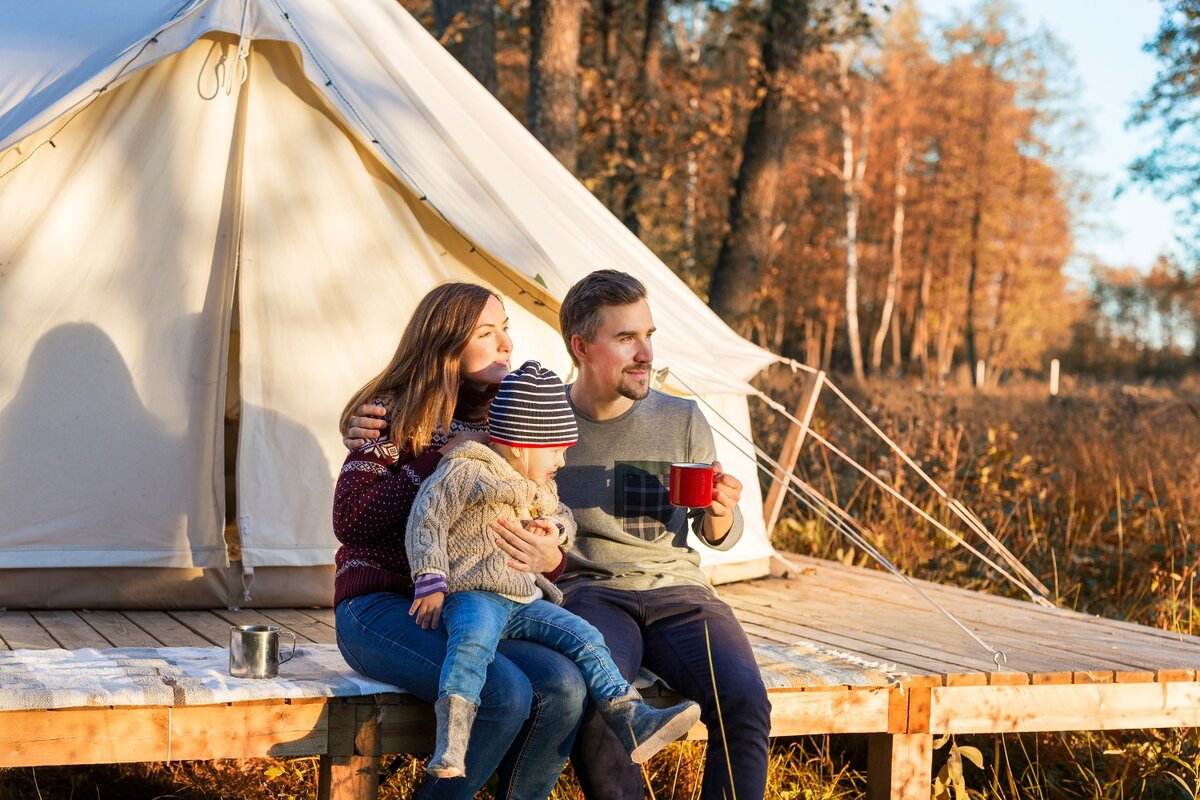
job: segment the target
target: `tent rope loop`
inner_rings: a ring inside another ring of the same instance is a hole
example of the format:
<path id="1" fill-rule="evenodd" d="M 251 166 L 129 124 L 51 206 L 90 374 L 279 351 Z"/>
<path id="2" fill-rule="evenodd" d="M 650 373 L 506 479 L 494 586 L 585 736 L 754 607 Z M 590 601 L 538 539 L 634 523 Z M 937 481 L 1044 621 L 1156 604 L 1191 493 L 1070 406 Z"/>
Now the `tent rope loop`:
<path id="1" fill-rule="evenodd" d="M 226 96 L 231 95 L 235 82 L 234 74 L 238 75 L 236 82 L 238 86 L 244 84 L 248 77 L 248 59 L 250 47 L 250 39 L 246 36 L 249 7 L 249 0 L 243 0 L 243 11 L 239 29 L 239 37 L 234 62 L 228 72 L 228 81 L 225 85 Z"/>

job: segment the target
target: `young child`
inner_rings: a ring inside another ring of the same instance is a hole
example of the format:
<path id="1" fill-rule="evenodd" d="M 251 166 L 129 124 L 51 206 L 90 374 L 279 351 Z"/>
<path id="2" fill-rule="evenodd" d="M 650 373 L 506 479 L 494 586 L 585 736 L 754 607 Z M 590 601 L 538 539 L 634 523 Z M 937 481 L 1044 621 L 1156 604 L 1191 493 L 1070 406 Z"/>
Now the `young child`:
<path id="1" fill-rule="evenodd" d="M 451 450 L 419 490 L 407 525 L 406 544 L 416 588 L 410 612 L 424 628 L 436 624 L 439 611 L 449 640 L 436 703 L 436 749 L 426 769 L 437 778 L 463 777 L 467 745 L 488 668 L 501 638 L 519 638 L 545 645 L 571 657 L 582 670 L 593 704 L 621 740 L 635 763 L 643 762 L 690 729 L 699 718 L 700 708 L 691 700 L 663 710 L 649 706 L 619 672 L 600 633 L 586 621 L 560 607 L 562 593 L 543 577 L 511 569 L 489 525 L 504 518 L 531 522 L 546 535 L 558 535 L 561 544 L 568 547 L 576 529 L 570 510 L 559 501 L 553 475 L 564 463 L 563 454 L 577 439 L 577 426 L 560 379 L 531 360 L 504 378 L 489 410 L 489 445 L 468 441 Z"/>

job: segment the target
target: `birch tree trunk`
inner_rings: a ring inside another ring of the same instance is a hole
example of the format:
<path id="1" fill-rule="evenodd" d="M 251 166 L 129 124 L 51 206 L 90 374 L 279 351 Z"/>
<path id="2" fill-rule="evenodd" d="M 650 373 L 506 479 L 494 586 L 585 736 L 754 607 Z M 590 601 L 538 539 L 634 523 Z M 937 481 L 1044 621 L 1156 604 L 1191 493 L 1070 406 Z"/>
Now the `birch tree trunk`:
<path id="1" fill-rule="evenodd" d="M 989 61 L 985 68 L 985 79 L 980 122 L 980 132 L 976 162 L 975 189 L 973 195 L 973 207 L 970 228 L 970 254 L 968 272 L 965 318 L 966 357 L 974 384 L 977 355 L 976 330 L 975 320 L 976 292 L 982 257 L 982 226 L 986 170 L 988 162 L 988 150 L 991 124 L 992 83 L 994 65 Z"/>
<path id="2" fill-rule="evenodd" d="M 930 298 L 932 283 L 932 251 L 935 221 L 940 220 L 950 226 L 944 214 L 939 214 L 939 189 L 941 174 L 940 160 L 934 166 L 934 172 L 929 184 L 928 194 L 930 199 L 925 214 L 925 221 L 921 251 L 921 272 L 917 296 L 913 314 L 913 326 L 909 360 L 917 364 L 922 381 L 928 377 L 929 324 Z"/>
<path id="3" fill-rule="evenodd" d="M 897 156 L 895 169 L 891 259 L 880 322 L 873 341 L 871 362 L 873 371 L 878 375 L 882 370 L 882 357 L 885 340 L 890 329 L 893 339 L 893 365 L 897 370 L 900 365 L 899 315 L 893 313 L 897 302 L 902 270 L 902 252 L 905 216 L 905 202 L 907 191 L 907 173 L 910 151 L 905 135 L 902 131 L 898 136 L 896 144 Z"/>
<path id="4" fill-rule="evenodd" d="M 855 378 L 862 384 L 866 379 L 864 368 L 858 313 L 858 285 L 859 271 L 857 226 L 861 199 L 861 186 L 866 164 L 870 117 L 866 102 L 864 104 L 860 147 L 856 158 L 850 108 L 849 66 L 853 56 L 853 49 L 848 43 L 840 50 L 840 79 L 842 87 L 841 118 L 843 153 L 842 176 L 843 197 L 845 205 L 846 233 L 845 303 L 848 342 Z"/>

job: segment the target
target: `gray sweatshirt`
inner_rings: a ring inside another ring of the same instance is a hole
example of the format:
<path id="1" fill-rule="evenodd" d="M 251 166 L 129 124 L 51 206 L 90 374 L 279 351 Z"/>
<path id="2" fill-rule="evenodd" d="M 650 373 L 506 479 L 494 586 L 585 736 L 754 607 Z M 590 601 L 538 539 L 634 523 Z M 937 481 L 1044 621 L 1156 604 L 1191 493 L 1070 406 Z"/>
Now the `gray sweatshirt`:
<path id="1" fill-rule="evenodd" d="M 675 462 L 712 462 L 716 456 L 711 429 L 696 402 L 653 391 L 616 419 L 598 421 L 575 410 L 579 431 L 578 443 L 565 452 L 566 465 L 556 475 L 560 499 L 573 510 L 577 531 L 574 547 L 570 550 L 567 568 L 557 585 L 567 593 L 582 584 L 597 580 L 612 588 L 640 590 L 688 584 L 712 587 L 699 567 L 699 553 L 687 544 L 689 510 L 671 506 L 668 497 L 670 463 Z M 742 536 L 743 521 L 740 509 L 736 509 L 733 527 L 714 549 L 727 550 Z M 690 527 L 699 535 L 704 511 L 690 511 Z"/>

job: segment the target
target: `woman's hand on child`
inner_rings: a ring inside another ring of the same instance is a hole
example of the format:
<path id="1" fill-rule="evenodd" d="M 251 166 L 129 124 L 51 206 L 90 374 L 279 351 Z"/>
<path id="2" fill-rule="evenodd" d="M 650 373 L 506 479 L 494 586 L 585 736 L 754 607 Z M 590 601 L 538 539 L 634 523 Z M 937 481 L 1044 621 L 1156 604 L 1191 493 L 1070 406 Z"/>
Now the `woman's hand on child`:
<path id="1" fill-rule="evenodd" d="M 355 411 L 348 424 L 348 429 L 344 438 L 343 442 L 347 449 L 352 450 L 379 438 L 382 432 L 387 426 L 386 418 L 388 410 L 382 406 L 371 404 L 362 404 Z"/>
<path id="2" fill-rule="evenodd" d="M 414 600 L 409 611 L 410 616 L 416 616 L 416 621 L 423 629 L 437 629 L 445 597 L 445 592 L 434 592 Z"/>
<path id="3" fill-rule="evenodd" d="M 564 557 L 558 545 L 558 529 L 548 517 L 540 519 L 527 521 L 524 526 L 512 520 L 504 519 L 492 524 L 491 528 L 499 537 L 496 541 L 497 546 L 508 556 L 508 567 L 522 572 L 539 573 L 550 572 L 558 567 Z"/>

